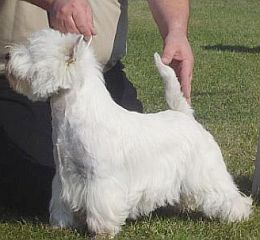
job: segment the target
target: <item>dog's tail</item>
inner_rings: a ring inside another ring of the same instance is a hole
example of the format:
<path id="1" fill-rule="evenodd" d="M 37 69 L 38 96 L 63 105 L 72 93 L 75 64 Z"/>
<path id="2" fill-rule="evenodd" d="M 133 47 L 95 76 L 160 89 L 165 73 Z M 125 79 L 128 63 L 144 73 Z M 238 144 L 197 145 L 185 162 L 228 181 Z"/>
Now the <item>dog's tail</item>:
<path id="1" fill-rule="evenodd" d="M 191 117 L 193 117 L 193 111 L 191 107 L 187 102 L 181 91 L 180 83 L 179 82 L 173 69 L 170 67 L 162 63 L 161 56 L 157 53 L 154 54 L 154 59 L 156 67 L 157 67 L 158 71 L 164 82 L 165 88 L 165 95 L 166 101 L 170 109 L 177 111 L 182 112 Z"/>

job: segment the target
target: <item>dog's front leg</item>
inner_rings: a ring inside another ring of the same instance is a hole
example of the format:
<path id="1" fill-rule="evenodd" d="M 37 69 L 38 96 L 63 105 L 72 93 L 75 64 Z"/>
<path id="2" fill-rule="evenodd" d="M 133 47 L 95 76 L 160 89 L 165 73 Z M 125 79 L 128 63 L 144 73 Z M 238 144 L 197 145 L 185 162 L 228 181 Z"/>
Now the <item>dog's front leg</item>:
<path id="1" fill-rule="evenodd" d="M 58 173 L 56 173 L 53 179 L 52 186 L 52 197 L 50 202 L 49 213 L 50 211 L 50 216 L 49 220 L 51 225 L 52 226 L 56 228 L 64 228 L 75 227 L 74 224 L 75 226 L 73 215 L 66 205 L 64 203 L 61 196 L 62 192 L 62 185 L 60 177 Z"/>

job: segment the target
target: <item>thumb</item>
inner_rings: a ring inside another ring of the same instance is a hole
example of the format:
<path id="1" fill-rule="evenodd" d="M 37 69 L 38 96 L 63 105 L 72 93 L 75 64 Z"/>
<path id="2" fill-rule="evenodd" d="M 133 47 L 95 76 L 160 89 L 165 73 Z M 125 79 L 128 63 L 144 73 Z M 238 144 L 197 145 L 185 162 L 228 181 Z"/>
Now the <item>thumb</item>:
<path id="1" fill-rule="evenodd" d="M 175 52 L 173 47 L 171 46 L 169 45 L 171 44 L 165 44 L 163 51 L 162 57 L 162 61 L 165 65 L 169 65 L 172 61 L 173 60 L 174 52 Z"/>

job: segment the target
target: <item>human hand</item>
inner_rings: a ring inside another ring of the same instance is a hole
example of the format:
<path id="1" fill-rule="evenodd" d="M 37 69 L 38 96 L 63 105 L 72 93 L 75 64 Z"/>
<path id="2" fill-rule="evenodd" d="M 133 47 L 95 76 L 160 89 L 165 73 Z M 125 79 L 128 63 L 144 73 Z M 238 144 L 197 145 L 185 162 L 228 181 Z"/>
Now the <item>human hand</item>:
<path id="1" fill-rule="evenodd" d="M 70 32 L 71 33 L 77 33 L 82 34 L 85 36 L 90 36 L 96 34 L 94 27 L 91 8 L 87 0 L 53 0 L 48 9 L 50 25 L 51 27 L 64 33 Z"/>
<path id="2" fill-rule="evenodd" d="M 189 104 L 191 104 L 191 87 L 192 73 L 194 62 L 194 60 L 190 44 L 186 36 L 177 37 L 173 35 L 169 34 L 165 37 L 164 42 L 164 44 L 162 58 L 163 63 L 172 67 L 175 71 L 179 81 L 181 85 L 182 91 Z"/>

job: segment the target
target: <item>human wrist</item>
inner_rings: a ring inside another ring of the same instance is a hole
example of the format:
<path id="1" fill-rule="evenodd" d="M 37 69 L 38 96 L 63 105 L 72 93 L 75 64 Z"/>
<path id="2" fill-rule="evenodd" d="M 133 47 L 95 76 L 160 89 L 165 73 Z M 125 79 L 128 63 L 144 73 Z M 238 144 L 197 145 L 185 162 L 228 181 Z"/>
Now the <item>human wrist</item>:
<path id="1" fill-rule="evenodd" d="M 167 31 L 167 35 L 169 35 L 175 38 L 187 38 L 187 29 L 182 27 L 181 28 L 174 26 L 173 27 L 169 27 Z"/>
<path id="2" fill-rule="evenodd" d="M 185 42 L 188 41 L 187 31 L 186 31 L 182 29 L 178 29 L 174 28 L 176 29 L 169 29 L 163 37 L 162 35 L 162 39 L 163 39 L 165 43 L 166 39 L 168 41 L 172 41 L 177 42 L 177 41 L 181 42 Z"/>
<path id="3" fill-rule="evenodd" d="M 26 1 L 31 3 L 47 11 L 48 11 L 51 6 L 55 0 L 26 0 Z"/>
<path id="4" fill-rule="evenodd" d="M 169 34 L 174 36 L 179 37 L 187 38 L 188 32 L 188 26 L 189 16 L 186 12 L 186 17 L 185 15 L 181 16 L 177 15 L 177 14 L 171 18 L 168 18 L 167 25 L 167 35 L 169 35 Z"/>
<path id="5" fill-rule="evenodd" d="M 43 6 L 41 7 L 47 11 L 49 10 L 55 1 L 56 0 L 45 0 L 43 1 L 39 0 L 41 1 Z"/>

